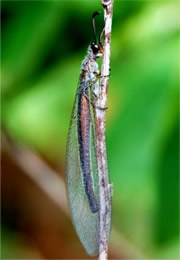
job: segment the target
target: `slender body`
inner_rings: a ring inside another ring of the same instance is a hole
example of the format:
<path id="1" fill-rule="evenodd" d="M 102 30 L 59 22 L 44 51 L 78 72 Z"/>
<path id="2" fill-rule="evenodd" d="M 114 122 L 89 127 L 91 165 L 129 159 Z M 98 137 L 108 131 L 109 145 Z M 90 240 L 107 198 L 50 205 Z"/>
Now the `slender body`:
<path id="1" fill-rule="evenodd" d="M 85 191 L 88 199 L 90 208 L 93 213 L 97 212 L 98 210 L 98 203 L 94 193 L 93 179 L 91 165 L 91 154 L 90 145 L 91 147 L 90 140 L 90 130 L 92 122 L 91 117 L 89 100 L 88 99 L 89 85 L 92 81 L 92 78 L 91 81 L 89 75 L 85 75 L 89 73 L 87 71 L 83 71 L 81 77 L 82 75 L 80 87 L 78 95 L 78 117 L 77 122 L 78 140 L 79 146 L 80 160 L 83 179 Z M 88 77 L 90 81 L 86 81 L 86 77 Z"/>
<path id="2" fill-rule="evenodd" d="M 98 53 L 94 53 L 91 45 L 90 44 L 86 58 L 82 62 L 80 78 L 72 114 L 68 138 L 67 151 L 67 159 L 66 163 L 67 167 L 67 196 L 73 222 L 78 235 L 88 254 L 93 255 L 97 255 L 99 246 L 99 217 L 98 184 L 98 177 L 95 146 L 94 119 L 92 100 L 92 95 L 91 95 L 93 88 L 97 88 L 99 85 L 99 79 L 97 79 L 97 74 L 99 74 L 96 58 L 102 55 L 98 49 Z"/>
<path id="3" fill-rule="evenodd" d="M 100 241 L 99 242 L 100 226 L 99 222 L 100 220 L 99 211 L 100 207 L 99 202 L 98 177 L 98 173 L 96 149 L 94 107 L 93 99 L 97 96 L 97 91 L 99 88 L 99 74 L 98 65 L 96 61 L 97 58 L 102 56 L 103 52 L 103 48 L 100 41 L 102 34 L 101 32 L 98 43 L 97 44 L 96 37 L 94 17 L 100 13 L 96 12 L 92 15 L 93 21 L 93 29 L 95 42 L 90 44 L 88 48 L 87 54 L 82 63 L 80 77 L 77 91 L 70 124 L 67 147 L 66 170 L 66 182 L 68 202 L 73 223 L 81 242 L 89 255 L 95 256 L 99 253 L 99 249 Z"/>

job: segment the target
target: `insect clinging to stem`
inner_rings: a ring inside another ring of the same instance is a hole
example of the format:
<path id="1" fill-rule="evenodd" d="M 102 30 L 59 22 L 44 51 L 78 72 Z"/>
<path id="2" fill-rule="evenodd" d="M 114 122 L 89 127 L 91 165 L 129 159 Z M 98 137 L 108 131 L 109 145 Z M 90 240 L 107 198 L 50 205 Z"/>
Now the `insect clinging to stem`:
<path id="1" fill-rule="evenodd" d="M 97 97 L 96 91 L 99 87 L 99 74 L 98 66 L 96 59 L 103 55 L 103 46 L 101 42 L 104 31 L 104 27 L 97 40 L 96 34 L 95 18 L 100 12 L 95 12 L 92 16 L 94 42 L 89 45 L 86 55 L 82 63 L 80 76 L 71 118 L 67 146 L 66 169 L 66 181 L 68 202 L 73 223 L 80 240 L 89 255 L 97 255 L 99 250 L 99 202 L 98 179 L 98 172 L 96 150 L 95 146 L 96 141 L 95 130 L 94 105 L 93 99 Z"/>

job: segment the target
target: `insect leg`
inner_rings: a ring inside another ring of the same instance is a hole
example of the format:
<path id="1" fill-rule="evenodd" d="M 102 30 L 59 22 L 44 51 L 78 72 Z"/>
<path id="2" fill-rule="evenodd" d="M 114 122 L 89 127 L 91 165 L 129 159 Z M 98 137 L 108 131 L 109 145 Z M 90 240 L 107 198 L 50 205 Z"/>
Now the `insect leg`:
<path id="1" fill-rule="evenodd" d="M 83 94 L 88 101 L 92 104 L 94 108 L 97 108 L 104 111 L 104 110 L 108 109 L 108 107 L 104 107 L 104 108 L 97 106 L 94 101 L 90 100 L 90 99 L 86 93 L 84 92 Z"/>

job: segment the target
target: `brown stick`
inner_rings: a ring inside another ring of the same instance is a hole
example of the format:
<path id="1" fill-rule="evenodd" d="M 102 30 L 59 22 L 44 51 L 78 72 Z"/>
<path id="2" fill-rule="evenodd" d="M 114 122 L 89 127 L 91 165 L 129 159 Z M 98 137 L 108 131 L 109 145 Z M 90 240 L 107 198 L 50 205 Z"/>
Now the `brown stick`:
<path id="1" fill-rule="evenodd" d="M 100 214 L 100 231 L 99 238 L 100 236 L 99 253 L 99 260 L 106 260 L 108 251 L 108 241 L 111 223 L 111 204 L 112 188 L 112 184 L 109 184 L 109 178 L 107 162 L 106 146 L 105 135 L 105 117 L 106 111 L 95 108 L 96 134 L 96 143 L 97 159 L 99 178 L 99 192 Z M 112 20 L 113 4 L 113 0 L 102 0 L 102 4 L 104 8 L 104 18 L 105 22 L 104 39 L 104 53 L 102 61 L 101 74 L 102 76 L 100 80 L 100 88 L 98 98 L 96 102 L 96 107 L 106 107 L 107 99 L 107 95 L 109 83 L 109 77 L 108 77 L 110 69 L 110 55 L 111 33 Z"/>
<path id="2" fill-rule="evenodd" d="M 41 159 L 38 154 L 35 153 L 28 148 L 16 143 L 14 139 L 7 138 L 6 134 L 2 132 L 1 136 L 2 142 L 2 151 L 6 152 L 14 160 L 15 160 L 18 165 L 22 170 L 22 173 L 29 177 L 40 190 L 50 198 L 54 202 L 58 209 L 59 209 L 69 218 L 69 214 L 67 206 L 65 187 L 64 181 L 57 172 L 56 172 Z M 114 256 L 119 259 L 123 255 L 126 259 L 128 258 L 147 259 L 148 257 L 144 252 L 125 237 L 121 234 L 114 228 L 112 228 L 112 238 L 110 243 L 112 251 Z"/>
<path id="3" fill-rule="evenodd" d="M 7 133 L 2 133 L 2 149 L 6 152 L 15 160 L 17 164 L 29 178 L 33 180 L 40 189 L 47 194 L 49 198 L 53 200 L 60 209 L 67 215 L 69 215 L 67 205 L 65 188 L 65 184 L 63 179 L 50 167 L 34 152 L 27 148 L 19 144 L 14 142 L 14 140 L 11 136 L 7 136 Z"/>

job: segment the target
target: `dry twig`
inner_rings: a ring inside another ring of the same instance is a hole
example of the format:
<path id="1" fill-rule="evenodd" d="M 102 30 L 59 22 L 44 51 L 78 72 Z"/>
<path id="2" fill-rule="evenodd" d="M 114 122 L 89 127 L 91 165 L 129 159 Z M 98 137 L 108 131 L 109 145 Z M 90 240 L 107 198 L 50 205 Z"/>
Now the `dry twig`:
<path id="1" fill-rule="evenodd" d="M 99 109 L 97 107 L 106 107 L 107 99 L 107 95 L 109 83 L 109 77 L 108 77 L 110 69 L 110 55 L 111 33 L 112 20 L 113 4 L 113 0 L 102 0 L 102 4 L 104 9 L 104 18 L 105 22 L 104 37 L 104 53 L 102 62 L 101 75 L 102 77 L 100 81 L 100 90 L 99 97 L 96 102 L 95 116 L 96 124 L 96 143 L 97 159 L 99 179 L 99 189 L 100 211 L 100 233 L 99 256 L 99 260 L 107 260 L 108 243 L 108 239 L 110 230 L 111 222 L 111 206 L 112 186 L 109 182 L 108 170 L 107 163 L 106 144 L 105 139 L 105 110 Z"/>
<path id="2" fill-rule="evenodd" d="M 6 134 L 2 132 L 2 150 L 8 154 L 12 159 L 16 161 L 17 165 L 21 168 L 23 173 L 31 179 L 40 189 L 43 193 L 47 195 L 64 214 L 69 217 L 66 198 L 65 185 L 63 179 L 50 167 L 39 157 L 39 155 L 27 148 L 21 145 L 16 143 L 12 138 L 7 138 Z M 147 256 L 137 247 L 120 234 L 112 227 L 112 239 L 110 243 L 113 250 L 113 254 L 117 257 L 123 255 L 127 258 L 132 258 L 147 259 Z M 101 254 L 101 260 L 103 255 Z"/>

